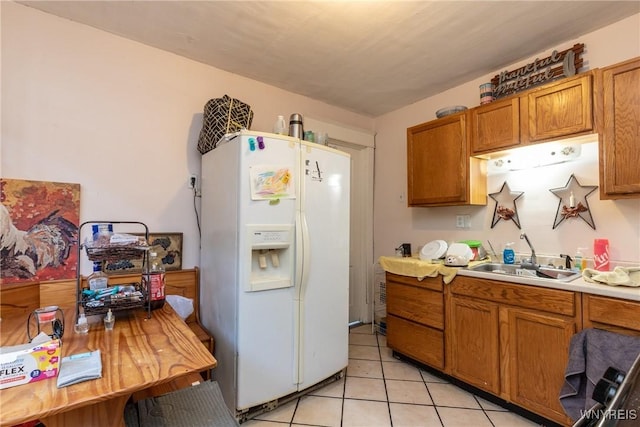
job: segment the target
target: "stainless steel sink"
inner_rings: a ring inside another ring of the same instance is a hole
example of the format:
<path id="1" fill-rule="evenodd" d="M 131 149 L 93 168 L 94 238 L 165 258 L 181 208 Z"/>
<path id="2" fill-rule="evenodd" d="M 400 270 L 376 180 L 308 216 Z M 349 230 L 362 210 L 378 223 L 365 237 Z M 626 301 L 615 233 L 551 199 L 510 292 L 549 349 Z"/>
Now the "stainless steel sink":
<path id="1" fill-rule="evenodd" d="M 468 270 L 482 272 L 492 273 L 502 275 L 529 277 L 564 282 L 569 282 L 574 280 L 581 276 L 582 273 L 569 270 L 543 266 L 537 266 L 530 264 L 523 265 L 518 264 L 484 263 L 472 267 L 468 267 Z"/>

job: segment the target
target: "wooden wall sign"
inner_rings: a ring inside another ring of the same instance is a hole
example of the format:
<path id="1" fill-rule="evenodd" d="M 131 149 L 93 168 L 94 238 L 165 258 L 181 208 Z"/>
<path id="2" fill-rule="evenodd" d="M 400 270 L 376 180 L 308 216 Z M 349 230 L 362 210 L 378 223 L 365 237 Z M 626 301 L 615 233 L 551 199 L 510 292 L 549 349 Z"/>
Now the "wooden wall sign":
<path id="1" fill-rule="evenodd" d="M 555 50 L 547 57 L 540 59 L 536 58 L 533 62 L 527 64 L 515 70 L 509 71 L 504 71 L 494 77 L 491 81 L 494 88 L 494 98 L 498 98 L 531 88 L 538 85 L 558 79 L 575 75 L 578 70 L 582 67 L 583 61 L 580 56 L 584 50 L 584 44 L 575 44 L 572 48 L 559 52 Z"/>

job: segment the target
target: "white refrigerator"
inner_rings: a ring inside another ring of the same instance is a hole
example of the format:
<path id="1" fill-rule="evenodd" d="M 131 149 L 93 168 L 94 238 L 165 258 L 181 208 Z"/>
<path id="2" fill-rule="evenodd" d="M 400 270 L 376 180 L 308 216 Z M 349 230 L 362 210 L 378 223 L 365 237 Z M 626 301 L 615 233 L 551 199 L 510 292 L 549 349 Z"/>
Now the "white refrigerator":
<path id="1" fill-rule="evenodd" d="M 278 399 L 304 390 L 344 371 L 348 362 L 349 241 L 350 156 L 338 150 L 286 136 L 249 131 L 227 135 L 216 148 L 202 156 L 201 205 L 201 273 L 200 302 L 202 323 L 214 334 L 217 366 L 213 371 L 214 380 L 218 381 L 226 403 L 239 419 L 255 410 L 277 406 Z"/>

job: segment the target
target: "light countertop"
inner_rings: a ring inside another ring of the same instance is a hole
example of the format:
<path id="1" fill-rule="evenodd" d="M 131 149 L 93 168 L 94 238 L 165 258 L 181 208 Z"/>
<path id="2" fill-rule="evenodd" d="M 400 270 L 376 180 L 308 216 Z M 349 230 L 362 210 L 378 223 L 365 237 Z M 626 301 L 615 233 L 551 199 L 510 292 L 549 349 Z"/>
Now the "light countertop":
<path id="1" fill-rule="evenodd" d="M 469 270 L 461 268 L 457 270 L 457 275 L 471 277 L 475 277 L 502 281 L 512 283 L 517 283 L 535 286 L 586 293 L 630 300 L 640 301 L 640 287 L 618 286 L 614 286 L 587 282 L 581 277 L 569 282 L 553 281 L 555 280 L 533 277 L 516 276 L 506 275 L 500 275 L 493 273 Z"/>
<path id="2" fill-rule="evenodd" d="M 588 282 L 581 277 L 569 282 L 564 282 L 535 277 L 505 275 L 488 272 L 468 270 L 464 268 L 454 267 L 437 266 L 427 261 L 423 261 L 416 257 L 399 258 L 382 256 L 380 260 L 384 270 L 391 273 L 417 277 L 409 271 L 429 271 L 430 265 L 433 270 L 432 274 L 423 274 L 428 277 L 440 273 L 446 278 L 451 275 L 451 280 L 444 280 L 448 284 L 453 278 L 451 273 L 462 276 L 482 278 L 510 283 L 514 283 L 578 292 L 636 301 L 640 301 L 640 287 L 616 286 Z M 471 265 L 476 265 L 483 262 L 478 262 Z"/>

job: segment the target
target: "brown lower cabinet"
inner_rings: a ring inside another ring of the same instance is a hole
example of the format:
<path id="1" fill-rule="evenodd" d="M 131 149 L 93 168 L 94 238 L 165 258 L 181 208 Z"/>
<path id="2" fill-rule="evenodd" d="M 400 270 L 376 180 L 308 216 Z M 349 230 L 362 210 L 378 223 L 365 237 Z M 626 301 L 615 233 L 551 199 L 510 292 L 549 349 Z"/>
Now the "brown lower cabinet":
<path id="1" fill-rule="evenodd" d="M 441 278 L 426 278 L 422 281 L 408 277 L 387 274 L 387 343 L 391 349 L 502 399 L 548 419 L 567 426 L 572 424 L 559 403 L 558 396 L 563 382 L 571 337 L 582 328 L 582 309 L 580 293 L 461 276 L 457 276 L 452 283 L 443 287 Z"/>
<path id="2" fill-rule="evenodd" d="M 387 344 L 393 350 L 531 412 L 563 425 L 570 426 L 573 422 L 565 414 L 558 397 L 563 383 L 571 337 L 583 328 L 598 328 L 629 335 L 640 335 L 640 302 L 590 294 L 475 278 L 458 275 L 449 285 L 443 285 L 441 277 L 419 279 L 386 273 L 387 306 Z"/>
<path id="3" fill-rule="evenodd" d="M 444 304 L 443 285 L 441 277 L 418 279 L 410 277 L 386 273 L 387 314 L 387 345 L 392 349 L 422 363 L 443 371 L 445 367 L 444 338 Z"/>
<path id="4" fill-rule="evenodd" d="M 447 290 L 448 323 L 445 334 L 448 341 L 447 360 L 450 364 L 451 375 L 501 398 L 558 423 L 569 425 L 571 421 L 565 414 L 557 396 L 563 383 L 571 338 L 581 327 L 580 299 L 572 292 L 461 276 L 457 276 Z"/>
<path id="5" fill-rule="evenodd" d="M 496 395 L 500 395 L 499 330 L 499 308 L 497 304 L 491 302 L 462 297 L 450 298 L 450 311 L 449 315 L 450 321 L 447 328 L 447 335 L 449 342 L 448 358 L 452 375 L 472 385 Z"/>
<path id="6" fill-rule="evenodd" d="M 570 339 L 577 331 L 578 326 L 574 318 L 517 309 L 506 309 L 507 325 L 507 336 L 501 344 L 506 357 L 505 387 L 510 401 L 531 411 L 561 423 L 570 423 L 570 419 L 565 414 L 559 402 L 559 392 L 564 382 L 564 375 L 568 357 Z"/>
<path id="7" fill-rule="evenodd" d="M 631 335 L 640 336 L 640 302 L 595 295 L 583 294 L 583 324 L 584 328 L 597 328 L 604 329 L 627 335 Z"/>

